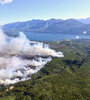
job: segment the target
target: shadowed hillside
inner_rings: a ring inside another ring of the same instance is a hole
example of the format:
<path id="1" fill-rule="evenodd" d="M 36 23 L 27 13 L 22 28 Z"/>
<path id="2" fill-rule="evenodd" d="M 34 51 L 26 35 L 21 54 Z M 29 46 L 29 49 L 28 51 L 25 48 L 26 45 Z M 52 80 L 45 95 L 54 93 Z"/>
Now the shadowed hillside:
<path id="1" fill-rule="evenodd" d="M 88 34 L 90 34 L 90 29 L 89 31 L 90 27 L 90 24 L 86 24 L 81 21 L 82 20 L 78 21 L 80 20 L 70 19 L 65 20 L 59 19 L 51 19 L 49 20 L 32 20 L 25 22 L 19 22 L 7 24 L 3 26 L 3 30 L 7 33 L 11 33 L 11 32 L 13 33 L 22 31 L 25 32 L 36 32 L 53 33 L 57 32 L 55 33 L 61 33 L 65 34 L 63 33 L 72 34 L 83 34 L 85 32 Z"/>

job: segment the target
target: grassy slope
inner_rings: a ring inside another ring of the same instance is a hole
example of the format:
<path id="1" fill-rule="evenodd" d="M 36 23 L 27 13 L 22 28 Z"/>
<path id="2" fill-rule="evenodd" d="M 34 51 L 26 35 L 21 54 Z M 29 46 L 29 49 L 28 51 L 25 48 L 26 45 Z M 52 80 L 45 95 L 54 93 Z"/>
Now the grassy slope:
<path id="1" fill-rule="evenodd" d="M 44 68 L 43 68 L 36 74 L 32 75 L 32 79 L 27 81 L 18 83 L 14 85 L 15 87 L 15 88 L 7 92 L 4 91 L 8 88 L 9 88 L 9 86 L 3 87 L 0 88 L 0 100 L 79 100 L 89 100 L 90 98 L 90 40 L 78 40 L 76 41 L 62 41 L 59 43 L 51 42 L 51 43 L 49 42 L 51 48 L 52 48 L 58 51 L 62 51 L 64 53 L 65 57 L 63 58 L 53 58 L 53 59 L 50 63 L 46 64 Z"/>

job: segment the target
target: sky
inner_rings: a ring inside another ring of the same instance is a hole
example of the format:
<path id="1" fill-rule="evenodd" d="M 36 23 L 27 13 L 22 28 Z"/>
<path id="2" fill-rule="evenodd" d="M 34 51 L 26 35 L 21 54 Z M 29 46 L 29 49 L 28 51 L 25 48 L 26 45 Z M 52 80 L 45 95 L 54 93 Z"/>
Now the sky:
<path id="1" fill-rule="evenodd" d="M 74 19 L 85 18 L 90 17 L 90 0 L 0 0 L 0 24 L 4 24 L 14 22 L 21 21 L 25 21 L 35 19 L 43 19 L 45 20 L 53 18 L 58 19 L 63 19 L 76 18 Z"/>

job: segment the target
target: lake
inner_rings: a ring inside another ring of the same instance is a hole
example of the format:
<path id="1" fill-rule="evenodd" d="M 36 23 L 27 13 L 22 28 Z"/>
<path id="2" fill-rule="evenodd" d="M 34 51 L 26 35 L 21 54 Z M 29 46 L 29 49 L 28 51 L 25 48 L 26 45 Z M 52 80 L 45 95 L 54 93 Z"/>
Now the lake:
<path id="1" fill-rule="evenodd" d="M 82 34 L 78 35 L 72 34 L 74 35 L 70 34 L 66 34 L 54 33 L 29 33 L 25 32 L 26 36 L 31 40 L 40 41 L 56 41 L 64 39 L 90 39 L 90 35 L 83 34 L 81 35 Z"/>

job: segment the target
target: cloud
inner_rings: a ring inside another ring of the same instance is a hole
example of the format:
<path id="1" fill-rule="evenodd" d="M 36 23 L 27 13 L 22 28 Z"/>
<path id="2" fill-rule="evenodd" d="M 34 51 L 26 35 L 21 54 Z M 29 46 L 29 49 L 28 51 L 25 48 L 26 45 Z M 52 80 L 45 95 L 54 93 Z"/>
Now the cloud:
<path id="1" fill-rule="evenodd" d="M 14 0 L 0 0 L 0 3 L 3 5 L 7 3 L 10 3 Z"/>

